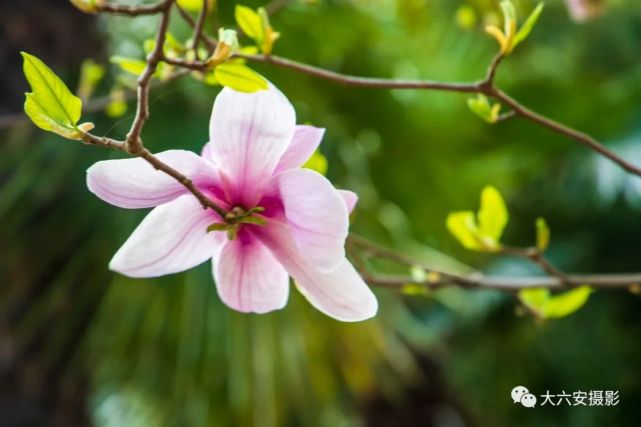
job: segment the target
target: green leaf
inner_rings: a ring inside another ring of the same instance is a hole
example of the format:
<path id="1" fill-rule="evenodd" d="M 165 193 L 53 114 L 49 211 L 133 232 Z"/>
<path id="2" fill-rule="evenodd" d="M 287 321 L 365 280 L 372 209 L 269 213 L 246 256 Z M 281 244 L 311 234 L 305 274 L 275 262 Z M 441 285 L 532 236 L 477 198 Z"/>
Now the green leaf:
<path id="1" fill-rule="evenodd" d="M 446 221 L 446 225 L 448 229 L 459 241 L 465 248 L 473 250 L 485 250 L 485 247 L 479 238 L 479 230 L 476 223 L 474 213 L 471 211 L 464 211 L 460 212 L 454 212 L 449 214 Z"/>
<path id="2" fill-rule="evenodd" d="M 243 64 L 231 63 L 224 63 L 217 66 L 214 71 L 215 79 L 221 84 L 241 92 L 247 92 L 249 93 L 267 89 L 268 85 L 267 80 L 259 74 Z"/>
<path id="3" fill-rule="evenodd" d="M 552 295 L 548 289 L 528 289 L 520 291 L 518 295 L 521 302 L 527 307 L 541 317 L 547 319 L 565 317 L 575 312 L 585 305 L 592 291 L 590 287 L 586 286 L 582 286 L 562 293 Z"/>
<path id="4" fill-rule="evenodd" d="M 486 186 L 481 193 L 481 205 L 478 214 L 479 227 L 481 235 L 485 237 L 489 237 L 497 242 L 499 242 L 505 227 L 508 221 L 508 212 L 501 194 L 493 186 Z"/>
<path id="5" fill-rule="evenodd" d="M 261 19 L 258 13 L 249 7 L 241 5 L 236 5 L 235 12 L 235 18 L 238 25 L 245 35 L 259 43 L 261 43 L 264 37 L 263 26 Z"/>
<path id="6" fill-rule="evenodd" d="M 513 48 L 517 45 L 522 41 L 526 39 L 534 27 L 540 16 L 542 12 L 544 6 L 544 2 L 540 2 L 524 23 L 519 30 L 515 37 L 513 41 Z"/>
<path id="7" fill-rule="evenodd" d="M 203 4 L 203 0 L 177 0 L 178 5 L 184 9 L 189 11 L 192 12 L 199 12 L 202 8 Z M 210 0 L 208 3 L 208 10 L 212 10 L 212 3 Z"/>
<path id="8" fill-rule="evenodd" d="M 67 138 L 79 139 L 81 134 L 78 129 L 77 124 L 82 112 L 82 100 L 71 93 L 64 83 L 54 72 L 35 56 L 21 52 L 24 60 L 24 74 L 30 85 L 32 92 L 26 94 L 26 99 L 24 107 L 26 113 L 36 126 L 44 130 L 53 132 Z"/>
<path id="9" fill-rule="evenodd" d="M 480 117 L 485 121 L 492 124 L 497 121 L 500 109 L 500 104 L 497 103 L 491 106 L 488 99 L 484 94 L 478 94 L 476 98 L 468 98 L 468 106 L 470 110 Z"/>
<path id="10" fill-rule="evenodd" d="M 121 56 L 113 56 L 110 58 L 110 62 L 111 62 L 120 66 L 122 70 L 137 76 L 141 75 L 144 71 L 147 63 L 143 60 Z"/>
<path id="11" fill-rule="evenodd" d="M 476 215 L 471 211 L 452 212 L 448 215 L 446 223 L 448 229 L 466 249 L 490 252 L 500 249 L 500 239 L 503 231 L 508 221 L 508 212 L 502 197 L 498 191 L 492 186 L 486 186 L 481 193 L 481 198 L 480 209 Z"/>
<path id="12" fill-rule="evenodd" d="M 328 162 L 326 157 L 317 149 L 302 167 L 314 170 L 320 174 L 325 176 L 328 168 Z"/>
<path id="13" fill-rule="evenodd" d="M 537 248 L 540 252 L 544 252 L 547 248 L 549 244 L 550 238 L 550 231 L 548 226 L 544 218 L 538 217 L 535 223 L 536 231 L 536 244 Z"/>
<path id="14" fill-rule="evenodd" d="M 507 35 L 509 34 L 511 25 L 516 22 L 516 12 L 513 4 L 509 1 L 503 1 L 499 4 L 503 12 L 504 18 L 504 23 L 505 25 L 504 30 L 504 34 Z"/>

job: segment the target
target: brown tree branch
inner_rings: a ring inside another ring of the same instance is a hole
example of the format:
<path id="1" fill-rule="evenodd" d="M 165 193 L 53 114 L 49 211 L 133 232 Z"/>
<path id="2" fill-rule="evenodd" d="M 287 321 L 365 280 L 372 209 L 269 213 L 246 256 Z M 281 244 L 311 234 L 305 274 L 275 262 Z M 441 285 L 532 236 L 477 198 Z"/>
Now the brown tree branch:
<path id="1" fill-rule="evenodd" d="M 163 12 L 166 8 L 166 1 L 160 1 L 154 4 L 133 6 L 131 5 L 119 5 L 110 3 L 96 4 L 96 12 L 101 13 L 107 13 L 123 15 L 133 17 L 137 16 L 157 14 Z"/>
<path id="2" fill-rule="evenodd" d="M 208 13 L 208 0 L 203 0 L 203 5 L 199 14 L 198 19 L 193 27 L 194 27 L 192 38 L 192 43 L 191 48 L 194 50 L 195 58 L 199 59 L 198 50 L 199 43 L 203 35 L 204 24 Z"/>
<path id="3" fill-rule="evenodd" d="M 486 276 L 478 272 L 466 275 L 449 273 L 437 270 L 421 261 L 397 251 L 386 248 L 376 243 L 352 233 L 348 238 L 348 249 L 355 266 L 364 279 L 372 286 L 402 289 L 405 285 L 412 284 L 420 285 L 430 289 L 452 286 L 456 286 L 472 289 L 495 290 L 517 292 L 524 289 L 543 288 L 554 290 L 560 290 L 586 285 L 601 289 L 625 289 L 641 284 L 641 273 L 588 275 L 582 274 L 566 274 L 553 267 L 536 249 L 528 248 L 504 248 L 500 253 L 521 257 L 529 260 L 539 265 L 549 276 L 506 277 Z M 391 275 L 370 272 L 362 258 L 362 254 L 392 261 L 404 266 L 421 269 L 426 273 L 426 280 L 418 281 L 414 277 L 402 275 Z"/>
<path id="4" fill-rule="evenodd" d="M 144 148 L 140 135 L 145 123 L 149 116 L 149 109 L 148 102 L 150 81 L 163 57 L 164 45 L 169 24 L 172 4 L 174 0 L 162 0 L 161 17 L 153 51 L 148 55 L 146 67 L 138 79 L 137 102 L 137 110 L 136 115 L 126 139 L 126 147 L 128 152 L 135 155 Z"/>

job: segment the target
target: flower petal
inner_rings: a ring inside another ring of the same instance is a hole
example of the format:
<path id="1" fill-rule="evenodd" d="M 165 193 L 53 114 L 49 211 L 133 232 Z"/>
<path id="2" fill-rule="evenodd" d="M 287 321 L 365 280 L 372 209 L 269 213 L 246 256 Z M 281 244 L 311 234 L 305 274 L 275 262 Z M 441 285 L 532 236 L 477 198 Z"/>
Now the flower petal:
<path id="1" fill-rule="evenodd" d="M 358 202 L 358 195 L 355 193 L 351 191 L 347 190 L 339 189 L 338 192 L 340 194 L 344 201 L 346 205 L 348 212 L 351 214 L 355 207 L 357 202 Z"/>
<path id="2" fill-rule="evenodd" d="M 344 244 L 348 233 L 349 219 L 346 205 L 339 193 L 326 178 L 314 171 L 306 169 L 291 169 L 276 176 L 280 195 L 284 206 L 285 216 L 292 229 L 294 238 L 300 249 L 319 269 L 330 270 L 336 267 L 345 256 Z"/>
<path id="3" fill-rule="evenodd" d="M 153 209 L 144 219 L 114 256 L 110 263 L 110 269 L 130 277 L 155 277 L 187 270 L 200 264 L 213 256 L 224 241 L 224 233 L 213 232 L 208 233 L 206 229 L 212 223 L 220 220 L 217 214 L 210 210 L 204 210 L 196 198 L 190 194 L 181 196 L 173 201 Z"/>
<path id="4" fill-rule="evenodd" d="M 153 207 L 173 200 L 187 192 L 183 185 L 162 171 L 156 170 L 142 158 L 100 161 L 91 166 L 87 171 L 87 185 L 89 190 L 105 201 L 113 205 L 124 208 L 142 208 Z M 156 154 L 157 158 L 185 175 L 197 184 L 207 185 L 217 183 L 217 171 L 213 165 L 192 152 L 181 150 L 170 150 Z"/>
<path id="5" fill-rule="evenodd" d="M 229 179 L 232 189 L 230 193 L 235 199 L 230 202 L 250 206 L 256 203 L 266 182 L 271 176 L 280 158 L 290 143 L 295 129 L 295 112 L 287 98 L 277 89 L 270 85 L 269 89 L 256 92 L 250 94 L 238 92 L 226 87 L 220 92 L 215 101 L 210 124 L 211 156 Z"/>
<path id="6" fill-rule="evenodd" d="M 274 257 L 269 250 L 260 240 L 246 232 L 241 232 L 237 238 L 226 242 L 219 256 L 214 259 L 213 271 L 219 296 L 224 303 L 235 310 L 243 312 L 265 313 L 283 308 L 287 302 L 289 291 L 289 276 L 283 267 Z"/>
<path id="7" fill-rule="evenodd" d="M 374 316 L 378 308 L 378 303 L 374 294 L 346 258 L 342 259 L 337 268 L 329 272 L 324 272 L 315 268 L 313 264 L 298 247 L 291 236 L 291 232 L 285 224 L 278 222 L 272 222 L 262 229 L 258 236 L 269 247 L 276 258 L 294 279 L 298 288 L 313 306 L 325 314 L 338 320 L 348 322 L 365 320 Z"/>
<path id="8" fill-rule="evenodd" d="M 287 149 L 283 154 L 276 168 L 275 174 L 289 169 L 301 167 L 312 155 L 319 145 L 325 132 L 325 129 L 307 125 L 297 125 L 291 142 Z"/>

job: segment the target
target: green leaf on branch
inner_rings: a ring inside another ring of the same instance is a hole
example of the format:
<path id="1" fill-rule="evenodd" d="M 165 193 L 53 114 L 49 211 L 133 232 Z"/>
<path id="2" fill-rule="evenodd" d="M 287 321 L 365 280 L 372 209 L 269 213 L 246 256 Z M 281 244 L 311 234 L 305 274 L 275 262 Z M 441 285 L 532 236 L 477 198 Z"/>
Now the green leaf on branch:
<path id="1" fill-rule="evenodd" d="M 558 318 L 567 316 L 575 312 L 585 305 L 592 291 L 590 287 L 586 286 L 582 286 L 559 294 L 552 294 L 548 289 L 542 288 L 521 290 L 518 295 L 520 302 L 538 316 L 545 319 Z"/>
<path id="2" fill-rule="evenodd" d="M 536 232 L 536 247 L 540 252 L 544 252 L 547 248 L 549 244 L 550 238 L 550 230 L 544 218 L 539 217 L 535 222 Z"/>
<path id="3" fill-rule="evenodd" d="M 448 229 L 459 241 L 466 248 L 472 250 L 487 252 L 491 252 L 500 249 L 500 239 L 509 218 L 508 212 L 501 194 L 493 186 L 486 186 L 481 193 L 481 206 L 476 216 L 472 211 L 463 211 L 450 213 L 447 218 L 446 225 Z"/>
<path id="4" fill-rule="evenodd" d="M 137 76 L 141 75 L 144 71 L 147 63 L 143 60 L 121 56 L 113 56 L 110 58 L 110 62 L 118 65 L 124 71 Z"/>
<path id="5" fill-rule="evenodd" d="M 26 99 L 24 107 L 26 113 L 35 125 L 46 131 L 50 131 L 70 139 L 80 139 L 82 134 L 77 125 L 82 113 L 82 100 L 74 95 L 57 75 L 39 59 L 32 55 L 22 52 L 24 63 L 23 67 L 25 76 L 30 85 L 32 92 L 26 94 Z"/>
<path id="6" fill-rule="evenodd" d="M 235 19 L 242 32 L 254 41 L 264 54 L 270 54 L 272 50 L 274 42 L 279 38 L 280 34 L 273 29 L 270 23 L 268 15 L 265 8 L 260 8 L 255 11 L 247 6 L 237 5 L 235 9 Z"/>
<path id="7" fill-rule="evenodd" d="M 233 63 L 224 63 L 217 66 L 214 71 L 215 78 L 221 85 L 226 86 L 238 91 L 249 93 L 267 89 L 268 85 L 267 80 L 259 74 L 243 64 Z"/>
<path id="8" fill-rule="evenodd" d="M 511 1 L 507 0 L 500 3 L 503 12 L 504 24 L 504 29 L 502 30 L 493 25 L 486 26 L 486 32 L 496 39 L 501 49 L 502 54 L 509 55 L 518 44 L 527 38 L 535 25 L 543 9 L 543 3 L 539 3 L 522 26 L 517 33 L 517 22 L 515 10 Z"/>
<path id="9" fill-rule="evenodd" d="M 264 37 L 261 19 L 258 13 L 249 7 L 241 5 L 236 5 L 235 10 L 235 18 L 238 25 L 244 34 L 259 44 L 262 43 L 263 37 Z"/>
<path id="10" fill-rule="evenodd" d="M 478 94 L 476 98 L 468 98 L 468 106 L 470 110 L 480 117 L 485 121 L 492 124 L 497 122 L 499 117 L 500 107 L 501 107 L 499 103 L 495 103 L 494 105 L 490 105 L 488 98 L 482 94 Z"/>
<path id="11" fill-rule="evenodd" d="M 528 37 L 534 27 L 540 16 L 542 12 L 544 6 L 544 2 L 540 2 L 521 27 L 518 32 L 514 38 L 512 48 L 516 47 L 517 45 Z"/>
<path id="12" fill-rule="evenodd" d="M 481 235 L 489 237 L 497 242 L 500 240 L 504 229 L 508 221 L 508 212 L 501 194 L 493 186 L 486 186 L 481 193 L 481 202 L 480 209 L 478 213 L 479 229 Z"/>
<path id="13" fill-rule="evenodd" d="M 486 249 L 480 238 L 480 234 L 476 222 L 474 212 L 470 211 L 463 211 L 450 213 L 447 218 L 446 225 L 448 229 L 459 241 L 466 249 L 482 251 Z"/>

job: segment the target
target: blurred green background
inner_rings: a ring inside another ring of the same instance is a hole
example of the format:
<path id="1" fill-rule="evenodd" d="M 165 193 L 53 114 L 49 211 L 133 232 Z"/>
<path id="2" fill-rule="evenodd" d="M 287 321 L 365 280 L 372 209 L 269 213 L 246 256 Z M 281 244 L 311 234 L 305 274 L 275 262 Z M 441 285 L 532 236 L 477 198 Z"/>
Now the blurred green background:
<path id="1" fill-rule="evenodd" d="M 107 271 L 108 261 L 146 212 L 111 208 L 86 190 L 85 170 L 96 161 L 123 155 L 70 142 L 36 129 L 19 115 L 27 85 L 21 73 L 20 49 L 39 56 L 74 89 L 83 58 L 106 64 L 113 54 L 142 58 L 142 42 L 155 32 L 155 18 L 98 17 L 80 14 L 69 3 L 51 0 L 7 0 L 0 5 L 0 423 L 4 426 L 436 426 L 638 426 L 641 422 L 641 317 L 639 297 L 628 292 L 596 292 L 583 310 L 564 319 L 542 323 L 520 313 L 512 295 L 448 289 L 427 296 L 405 296 L 379 289 L 380 311 L 376 319 L 358 324 L 340 324 L 315 311 L 294 291 L 285 310 L 262 316 L 238 314 L 219 302 L 207 264 L 189 272 L 152 280 L 131 280 Z M 337 186 L 357 191 L 361 198 L 351 227 L 358 233 L 451 271 L 465 271 L 472 266 L 496 274 L 535 274 L 541 272 L 518 260 L 467 253 L 444 227 L 449 211 L 476 208 L 481 187 L 492 183 L 506 196 L 511 215 L 505 240 L 519 246 L 532 244 L 534 218 L 544 216 L 552 228 L 551 260 L 563 270 L 579 272 L 624 272 L 641 270 L 641 182 L 571 141 L 517 118 L 491 127 L 469 112 L 464 96 L 446 93 L 347 88 L 275 67 L 255 66 L 291 98 L 299 119 L 328 129 L 321 149 L 330 162 L 328 175 Z M 627 158 L 641 165 L 641 9 L 637 1 L 549 0 L 534 33 L 500 68 L 497 83 L 529 107 L 590 133 Z M 498 5 L 492 0 L 294 0 L 271 19 L 282 35 L 275 48 L 276 54 L 341 72 L 368 76 L 468 80 L 481 77 L 497 46 L 482 27 L 498 19 Z M 218 89 L 188 77 L 153 89 L 151 97 L 152 117 L 142 135 L 152 152 L 175 147 L 198 151 L 207 139 L 209 113 Z M 613 407 L 522 407 L 511 403 L 510 389 L 523 384 L 536 394 L 597 390 L 619 390 L 620 403 Z M 133 104 L 123 116 L 113 119 L 101 112 L 86 116 L 96 123 L 96 134 L 122 138 L 132 121 Z M 221 1 L 206 28 L 233 24 L 234 2 Z M 124 84 L 116 66 L 108 65 L 108 73 L 94 96 L 101 97 Z M 190 32 L 174 13 L 171 31 L 180 40 L 188 39 Z M 515 1 L 521 17 L 534 8 L 534 1 Z"/>

